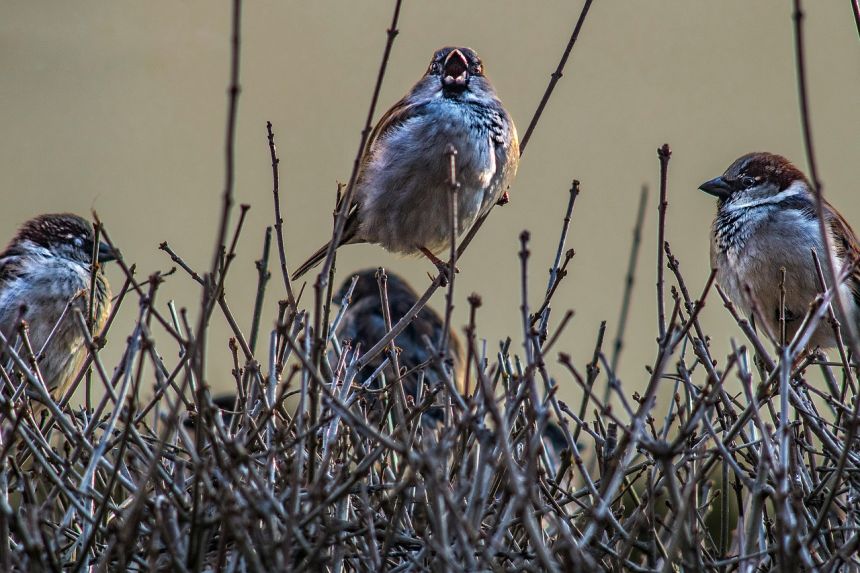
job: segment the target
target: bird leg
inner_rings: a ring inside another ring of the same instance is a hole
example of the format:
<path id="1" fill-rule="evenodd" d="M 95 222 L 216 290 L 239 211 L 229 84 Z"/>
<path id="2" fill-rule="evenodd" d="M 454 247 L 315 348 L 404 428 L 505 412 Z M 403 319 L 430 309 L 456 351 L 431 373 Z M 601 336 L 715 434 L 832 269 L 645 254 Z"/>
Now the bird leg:
<path id="1" fill-rule="evenodd" d="M 419 250 L 436 266 L 440 273 L 442 273 L 447 277 L 450 269 L 449 264 L 439 258 L 425 247 L 419 247 Z M 459 269 L 455 265 L 454 270 L 455 273 L 459 273 Z"/>

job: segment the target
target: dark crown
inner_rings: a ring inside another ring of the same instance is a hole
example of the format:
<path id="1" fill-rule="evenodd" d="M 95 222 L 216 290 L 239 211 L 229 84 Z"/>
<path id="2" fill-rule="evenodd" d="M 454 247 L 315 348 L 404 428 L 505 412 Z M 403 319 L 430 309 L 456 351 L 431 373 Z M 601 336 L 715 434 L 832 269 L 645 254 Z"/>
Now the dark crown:
<path id="1" fill-rule="evenodd" d="M 67 213 L 61 214 L 46 214 L 35 217 L 25 222 L 20 228 L 14 241 L 23 241 L 27 240 L 44 247 L 50 247 L 59 243 L 66 244 L 73 238 L 90 239 L 93 234 L 92 225 L 86 220 L 79 216 Z"/>
<path id="2" fill-rule="evenodd" d="M 786 158 L 780 155 L 766 152 L 753 152 L 745 155 L 736 160 L 725 172 L 724 177 L 728 180 L 738 180 L 748 176 L 758 181 L 766 181 L 774 184 L 782 191 L 798 180 L 808 183 L 807 179 L 803 173 L 798 169 Z"/>

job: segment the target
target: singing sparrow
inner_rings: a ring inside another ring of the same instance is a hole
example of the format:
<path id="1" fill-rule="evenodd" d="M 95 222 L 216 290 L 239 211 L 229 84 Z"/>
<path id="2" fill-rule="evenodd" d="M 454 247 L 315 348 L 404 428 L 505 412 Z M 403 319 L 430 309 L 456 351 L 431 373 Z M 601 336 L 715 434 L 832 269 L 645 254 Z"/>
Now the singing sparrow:
<path id="1" fill-rule="evenodd" d="M 809 182 L 803 173 L 782 156 L 760 152 L 744 155 L 731 164 L 723 175 L 702 184 L 699 189 L 718 198 L 718 211 L 712 227 L 711 264 L 717 270 L 716 280 L 726 293 L 748 316 L 753 317 L 753 307 L 765 325 L 766 334 L 775 342 L 779 342 L 780 292 L 781 268 L 785 268 L 785 320 L 787 341 L 794 335 L 815 296 L 821 291 L 811 250 L 815 249 L 828 278 L 828 257 L 821 239 L 816 212 L 816 199 Z M 860 251 L 855 233 L 837 210 L 825 201 L 824 215 L 838 271 L 857 262 Z M 840 288 L 851 316 L 841 318 L 857 323 L 860 303 L 860 272 L 855 268 Z M 836 344 L 831 327 L 821 323 L 810 340 L 809 346 L 827 348 Z"/>
<path id="2" fill-rule="evenodd" d="M 461 234 L 505 194 L 517 170 L 519 151 L 516 127 L 484 74 L 482 62 L 471 48 L 446 47 L 436 51 L 425 74 L 404 97 L 384 114 L 370 135 L 362 160 L 340 244 L 369 243 L 379 244 L 389 251 L 405 254 L 422 253 L 438 266 L 443 263 L 435 256 L 450 246 L 450 222 L 448 197 L 450 193 L 448 146 L 456 148 L 456 176 L 458 181 L 456 235 Z M 295 271 L 292 279 L 297 279 L 324 259 L 328 248 L 327 243 Z"/>
<path id="3" fill-rule="evenodd" d="M 76 307 L 88 316 L 94 236 L 91 224 L 81 217 L 71 214 L 48 214 L 36 217 L 24 223 L 0 256 L 0 329 L 13 347 L 20 341 L 18 326 L 23 319 L 29 327 L 28 337 L 44 382 L 55 398 L 61 396 L 75 376 L 86 354 L 83 335 L 72 311 Z M 100 270 L 95 275 L 94 328 L 97 333 L 104 324 L 111 307 L 111 294 L 108 282 Z M 98 263 L 114 260 L 115 254 L 106 243 L 99 243 Z"/>
<path id="4" fill-rule="evenodd" d="M 399 365 L 408 374 L 403 380 L 404 392 L 415 399 L 422 374 L 426 387 L 431 387 L 441 380 L 438 366 L 432 360 L 433 356 L 424 339 L 428 338 L 432 345 L 438 344 L 444 325 L 442 318 L 426 305 L 405 330 L 395 338 L 395 345 L 400 348 Z M 347 309 L 343 316 L 337 333 L 341 341 L 351 340 L 353 347 L 360 343 L 363 349 L 367 350 L 382 338 L 387 332 L 383 314 L 381 297 L 375 269 L 367 269 L 357 273 L 358 278 Z M 401 278 L 395 274 L 387 273 L 387 294 L 392 323 L 396 322 L 407 313 L 419 298 L 416 292 Z M 453 330 L 449 330 L 448 355 L 457 389 L 462 392 L 464 357 L 460 342 Z M 360 381 L 364 380 L 375 371 L 386 357 L 381 354 L 361 372 Z M 425 414 L 425 422 L 436 423 L 441 417 L 441 410 L 432 409 Z M 340 302 L 348 291 L 352 280 L 351 276 L 341 286 L 335 300 Z M 388 384 L 395 379 L 393 369 L 388 368 L 384 371 Z"/>

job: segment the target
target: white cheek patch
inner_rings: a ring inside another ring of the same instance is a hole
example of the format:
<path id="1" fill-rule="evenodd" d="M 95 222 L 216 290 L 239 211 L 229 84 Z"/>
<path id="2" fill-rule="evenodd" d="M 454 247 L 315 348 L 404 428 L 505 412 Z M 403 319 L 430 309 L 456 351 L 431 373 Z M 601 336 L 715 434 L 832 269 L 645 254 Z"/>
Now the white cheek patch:
<path id="1" fill-rule="evenodd" d="M 800 195 L 804 193 L 804 184 L 800 181 L 795 181 L 786 189 L 774 195 L 746 202 L 726 205 L 725 208 L 729 212 L 772 204 L 777 204 L 788 198 Z"/>

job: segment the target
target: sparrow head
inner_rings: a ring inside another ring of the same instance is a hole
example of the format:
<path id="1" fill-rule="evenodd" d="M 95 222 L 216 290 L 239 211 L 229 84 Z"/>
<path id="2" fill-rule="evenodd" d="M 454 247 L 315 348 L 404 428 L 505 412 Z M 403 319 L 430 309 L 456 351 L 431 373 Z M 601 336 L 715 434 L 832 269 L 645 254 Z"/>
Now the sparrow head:
<path id="1" fill-rule="evenodd" d="M 413 93 L 430 97 L 439 96 L 449 98 L 470 100 L 490 96 L 495 97 L 495 92 L 489 81 L 484 75 L 483 65 L 481 60 L 473 49 L 464 47 L 445 47 L 436 51 L 425 74 L 415 87 Z"/>
<path id="2" fill-rule="evenodd" d="M 51 256 L 60 257 L 76 262 L 88 265 L 92 263 L 94 240 L 93 227 L 88 221 L 76 215 L 65 213 L 63 214 L 47 214 L 38 216 L 27 221 L 21 226 L 16 235 L 7 248 L 7 252 L 14 250 L 38 249 Z M 108 244 L 99 242 L 98 262 L 105 262 L 115 260 L 116 254 Z"/>
<path id="3" fill-rule="evenodd" d="M 699 189 L 718 198 L 720 208 L 728 207 L 739 208 L 777 204 L 785 200 L 810 193 L 810 185 L 805 175 L 783 156 L 765 152 L 756 152 L 742 156 L 730 165 L 724 174 L 701 184 Z"/>
<path id="4" fill-rule="evenodd" d="M 469 48 L 445 47 L 435 52 L 428 69 L 427 75 L 437 78 L 441 83 L 444 90 L 459 91 L 466 89 L 472 76 L 481 77 L 483 73 L 482 63 L 475 52 Z"/>
<path id="5" fill-rule="evenodd" d="M 351 276 L 344 281 L 332 299 L 338 304 L 348 292 L 354 277 L 358 277 L 349 302 L 354 305 L 363 299 L 381 301 L 377 272 L 377 269 L 365 269 Z M 394 273 L 387 273 L 387 291 L 389 302 L 393 300 L 409 300 L 414 301 L 418 299 L 418 295 L 404 280 Z M 375 308 L 379 308 L 378 301 Z"/>

